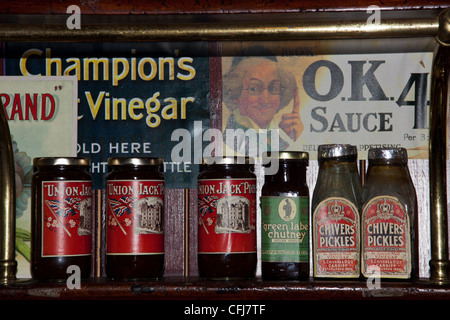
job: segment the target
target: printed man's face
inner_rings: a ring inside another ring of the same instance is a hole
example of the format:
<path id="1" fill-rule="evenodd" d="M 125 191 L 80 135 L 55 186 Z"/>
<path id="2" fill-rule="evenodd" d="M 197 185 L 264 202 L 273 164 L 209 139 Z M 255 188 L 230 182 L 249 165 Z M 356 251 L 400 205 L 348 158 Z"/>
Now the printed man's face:
<path id="1" fill-rule="evenodd" d="M 271 61 L 267 61 L 256 66 L 245 75 L 243 82 L 243 88 L 242 93 L 237 102 L 239 106 L 241 114 L 247 116 L 257 123 L 262 128 L 266 128 L 277 111 L 280 103 L 280 81 L 278 72 L 276 66 Z"/>

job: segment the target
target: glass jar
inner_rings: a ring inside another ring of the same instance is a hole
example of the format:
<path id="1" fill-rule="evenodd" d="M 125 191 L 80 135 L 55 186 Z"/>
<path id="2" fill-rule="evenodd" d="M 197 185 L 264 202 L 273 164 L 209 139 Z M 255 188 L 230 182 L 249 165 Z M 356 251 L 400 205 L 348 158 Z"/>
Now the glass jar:
<path id="1" fill-rule="evenodd" d="M 162 276 L 164 269 L 164 189 L 165 183 L 164 176 L 160 169 L 163 162 L 161 158 L 137 157 L 117 157 L 107 159 L 110 170 L 106 177 L 107 229 L 106 272 L 108 277 L 116 279 L 132 279 L 155 278 Z"/>
<path id="2" fill-rule="evenodd" d="M 309 191 L 306 181 L 306 172 L 309 156 L 307 152 L 280 152 L 277 159 L 271 159 L 271 161 L 278 161 L 278 171 L 274 174 L 266 174 L 261 193 L 261 254 L 262 278 L 274 280 L 297 280 L 309 278 Z M 270 159 L 270 155 L 266 154 L 264 156 Z"/>
<path id="3" fill-rule="evenodd" d="M 32 182 L 31 249 L 31 274 L 33 279 L 44 280 L 66 280 L 68 276 L 68 267 L 74 265 L 80 267 L 80 278 L 89 278 L 91 270 L 92 197 L 92 179 L 89 171 L 89 159 L 72 157 L 43 157 L 33 159 L 34 171 Z"/>
<path id="4" fill-rule="evenodd" d="M 417 216 L 417 199 L 415 189 L 411 179 L 407 165 L 407 151 L 403 148 L 374 148 L 369 150 L 368 155 L 369 163 L 367 173 L 367 179 L 363 189 L 362 198 L 362 273 L 365 278 L 371 277 L 385 279 L 397 279 L 412 280 L 418 277 Z"/>
<path id="5" fill-rule="evenodd" d="M 198 178 L 198 203 L 199 207 L 198 246 L 198 267 L 200 276 L 211 279 L 233 279 L 254 277 L 256 270 L 257 259 L 256 238 L 256 177 L 253 172 L 254 168 L 248 157 L 210 158 L 203 159 Z M 213 158 L 216 163 L 211 163 Z"/>
<path id="6" fill-rule="evenodd" d="M 315 278 L 360 278 L 360 214 L 361 186 L 358 178 L 357 157 L 357 151 L 355 146 L 344 144 L 332 144 L 330 145 L 320 145 L 318 150 L 319 172 L 313 195 L 312 204 L 313 246 L 313 269 Z"/>

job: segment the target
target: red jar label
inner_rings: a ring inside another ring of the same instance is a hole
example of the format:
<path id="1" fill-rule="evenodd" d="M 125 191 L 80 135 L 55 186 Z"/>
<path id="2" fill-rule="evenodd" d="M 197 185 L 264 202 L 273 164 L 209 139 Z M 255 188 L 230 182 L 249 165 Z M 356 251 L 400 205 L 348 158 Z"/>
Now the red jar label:
<path id="1" fill-rule="evenodd" d="M 107 182 L 107 254 L 127 255 L 144 254 L 164 254 L 164 180 L 111 180 Z"/>
<path id="2" fill-rule="evenodd" d="M 360 271 L 360 251 L 359 218 L 358 211 L 355 205 L 347 199 L 338 197 L 333 197 L 325 200 L 320 203 L 315 210 L 313 218 L 314 228 L 314 276 L 318 277 L 351 278 L 359 277 Z"/>
<path id="3" fill-rule="evenodd" d="M 90 255 L 91 251 L 91 223 L 92 219 L 91 200 L 92 185 L 90 181 L 44 181 L 42 184 L 42 257 L 73 256 Z"/>
<path id="4" fill-rule="evenodd" d="M 199 221 L 198 234 L 198 253 L 252 253 L 256 252 L 256 179 L 199 179 L 198 186 Z"/>
<path id="5" fill-rule="evenodd" d="M 362 257 L 362 272 L 364 276 L 380 276 L 386 278 L 397 278 L 401 279 L 409 278 L 411 273 L 411 250 L 409 226 L 409 218 L 402 204 L 395 197 L 385 196 L 381 196 L 371 199 L 363 209 L 363 225 L 362 236 L 363 240 Z"/>

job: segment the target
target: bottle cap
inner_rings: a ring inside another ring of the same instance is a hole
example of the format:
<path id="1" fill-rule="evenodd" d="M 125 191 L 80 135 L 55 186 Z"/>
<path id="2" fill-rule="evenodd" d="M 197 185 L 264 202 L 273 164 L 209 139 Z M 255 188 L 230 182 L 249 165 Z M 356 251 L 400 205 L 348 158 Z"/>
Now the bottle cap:
<path id="1" fill-rule="evenodd" d="M 149 166 L 162 165 L 163 161 L 162 158 L 156 157 L 111 157 L 109 158 L 108 159 L 108 165 L 111 166 L 129 165 L 134 166 Z"/>
<path id="2" fill-rule="evenodd" d="M 407 151 L 405 148 L 371 148 L 368 152 L 368 160 L 383 159 L 388 160 L 397 159 L 401 159 L 403 163 L 407 163 L 408 160 Z"/>
<path id="3" fill-rule="evenodd" d="M 271 159 L 276 155 L 277 155 L 277 159 L 298 160 L 309 160 L 309 155 L 307 152 L 295 151 L 281 151 L 272 154 L 272 152 L 264 152 L 263 155 L 263 159 L 269 158 Z"/>
<path id="4" fill-rule="evenodd" d="M 319 145 L 318 152 L 318 158 L 319 160 L 332 158 L 338 158 L 345 157 L 348 159 L 356 159 L 357 155 L 357 150 L 356 146 L 348 144 L 327 144 L 323 145 Z"/>
<path id="5" fill-rule="evenodd" d="M 33 165 L 36 166 L 51 166 L 55 165 L 80 166 L 89 166 L 90 162 L 90 158 L 68 157 L 39 157 L 33 159 Z"/>

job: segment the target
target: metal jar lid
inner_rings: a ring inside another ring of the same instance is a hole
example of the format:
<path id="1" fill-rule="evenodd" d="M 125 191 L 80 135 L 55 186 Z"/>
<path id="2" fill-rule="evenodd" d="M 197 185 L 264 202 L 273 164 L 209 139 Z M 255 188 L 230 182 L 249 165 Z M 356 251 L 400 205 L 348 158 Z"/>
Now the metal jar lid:
<path id="1" fill-rule="evenodd" d="M 112 157 L 108 158 L 108 165 L 111 166 L 120 166 L 124 165 L 135 166 L 157 166 L 162 165 L 163 161 L 162 158 L 156 157 Z"/>
<path id="2" fill-rule="evenodd" d="M 253 158 L 247 157 L 234 157 L 230 156 L 232 157 L 208 157 L 202 158 L 202 165 L 208 165 L 215 164 L 219 165 L 234 164 L 251 164 L 255 163 L 250 161 L 254 159 Z"/>
<path id="3" fill-rule="evenodd" d="M 348 144 L 326 144 L 322 145 L 319 145 L 318 150 L 318 158 L 319 160 L 323 159 L 334 158 L 347 157 L 351 156 L 356 158 L 357 154 L 357 150 L 356 146 Z"/>
<path id="4" fill-rule="evenodd" d="M 38 167 L 39 166 L 89 166 L 90 164 L 90 159 L 88 158 L 72 157 L 39 157 L 33 159 L 33 165 Z"/>
<path id="5" fill-rule="evenodd" d="M 408 159 L 407 152 L 408 151 L 404 148 L 370 148 L 368 152 L 368 159 L 371 160 L 382 159 L 386 160 L 401 159 L 403 163 L 406 163 Z"/>
<path id="6" fill-rule="evenodd" d="M 263 153 L 263 159 L 271 159 L 276 155 L 277 160 L 278 159 L 293 160 L 309 160 L 309 155 L 307 152 L 297 151 L 282 151 L 272 154 L 272 152 L 267 152 Z"/>

